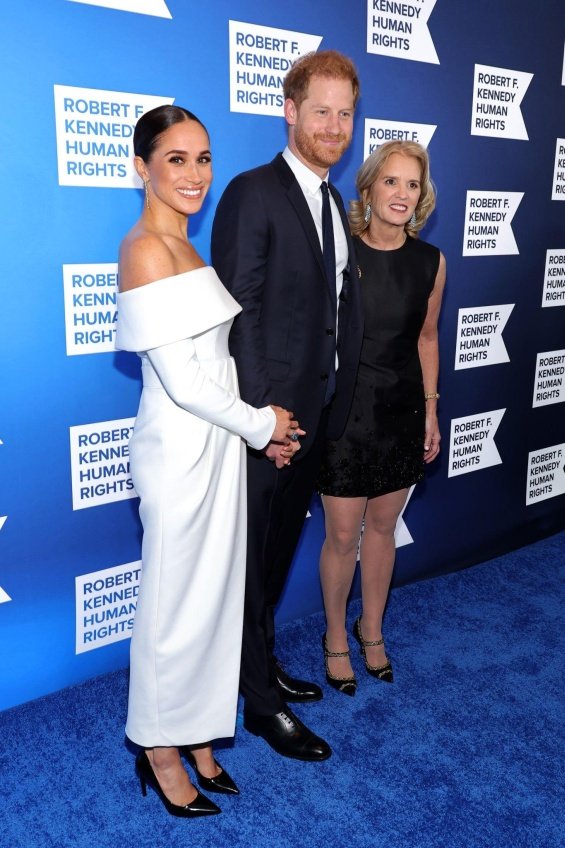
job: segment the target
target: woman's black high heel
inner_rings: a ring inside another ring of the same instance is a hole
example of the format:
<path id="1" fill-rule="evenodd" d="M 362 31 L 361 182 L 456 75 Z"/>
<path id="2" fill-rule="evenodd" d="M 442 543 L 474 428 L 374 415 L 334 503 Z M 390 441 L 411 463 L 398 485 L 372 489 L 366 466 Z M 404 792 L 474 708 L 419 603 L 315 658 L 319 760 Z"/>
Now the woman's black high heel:
<path id="1" fill-rule="evenodd" d="M 354 624 L 352 632 L 354 637 L 360 645 L 360 652 L 364 659 L 367 672 L 374 677 L 388 683 L 393 683 L 393 671 L 392 666 L 389 660 L 382 666 L 376 667 L 370 665 L 367 660 L 366 653 L 366 647 L 372 647 L 384 644 L 384 640 L 368 641 L 363 638 L 360 623 L 361 617 L 358 617 Z"/>
<path id="2" fill-rule="evenodd" d="M 326 679 L 329 684 L 338 691 L 350 696 L 354 696 L 357 688 L 357 682 L 355 675 L 352 677 L 343 678 L 332 676 L 329 670 L 328 658 L 335 657 L 344 657 L 349 656 L 349 650 L 342 652 L 332 652 L 328 650 L 326 640 L 326 633 L 322 637 L 322 644 L 323 648 L 326 673 Z"/>
<path id="3" fill-rule="evenodd" d="M 162 802 L 169 814 L 177 817 L 188 818 L 217 814 L 221 812 L 219 807 L 199 792 L 194 800 L 186 805 L 177 805 L 171 802 L 162 791 L 145 751 L 141 751 L 136 757 L 136 772 L 139 778 L 143 796 L 147 795 L 147 783 L 152 787 Z"/>
<path id="4" fill-rule="evenodd" d="M 184 756 L 196 772 L 198 782 L 201 787 L 208 791 L 225 794 L 238 795 L 240 794 L 238 787 L 228 773 L 215 761 L 217 766 L 223 770 L 215 777 L 211 778 L 206 777 L 199 772 L 194 756 L 191 750 L 184 745 L 179 748 L 180 753 Z"/>

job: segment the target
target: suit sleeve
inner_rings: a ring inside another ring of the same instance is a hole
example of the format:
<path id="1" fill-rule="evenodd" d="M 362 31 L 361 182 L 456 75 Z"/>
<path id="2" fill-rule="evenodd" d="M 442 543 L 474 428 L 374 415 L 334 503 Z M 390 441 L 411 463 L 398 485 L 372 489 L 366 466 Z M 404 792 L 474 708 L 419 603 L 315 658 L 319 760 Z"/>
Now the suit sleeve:
<path id="1" fill-rule="evenodd" d="M 257 409 L 242 401 L 238 396 L 219 385 L 204 372 L 198 363 L 192 339 L 185 339 L 146 351 L 149 359 L 168 395 L 178 406 L 211 423 L 224 428 L 243 437 L 252 448 L 261 449 L 267 445 L 275 427 L 275 412 L 269 407 Z"/>
<path id="2" fill-rule="evenodd" d="M 241 314 L 235 319 L 230 336 L 230 350 L 236 361 L 241 395 L 247 402 L 259 407 L 275 401 L 266 365 L 261 323 L 264 288 L 267 283 L 267 272 L 270 236 L 269 217 L 264 198 L 256 179 L 244 173 L 230 183 L 223 194 L 217 209 L 213 225 L 211 249 L 212 263 L 222 282 L 242 308 Z"/>

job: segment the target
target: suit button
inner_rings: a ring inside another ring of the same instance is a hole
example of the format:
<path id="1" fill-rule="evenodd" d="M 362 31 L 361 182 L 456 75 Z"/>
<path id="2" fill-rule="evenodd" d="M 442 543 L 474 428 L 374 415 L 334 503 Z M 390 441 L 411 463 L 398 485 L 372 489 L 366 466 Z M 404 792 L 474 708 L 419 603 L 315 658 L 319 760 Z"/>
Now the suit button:
<path id="1" fill-rule="evenodd" d="M 327 373 L 323 373 L 320 375 L 320 379 L 322 380 L 326 380 L 328 379 L 328 375 Z"/>
<path id="2" fill-rule="evenodd" d="M 333 336 L 334 334 L 334 329 L 332 328 L 327 328 L 326 330 L 326 334 L 329 336 Z"/>

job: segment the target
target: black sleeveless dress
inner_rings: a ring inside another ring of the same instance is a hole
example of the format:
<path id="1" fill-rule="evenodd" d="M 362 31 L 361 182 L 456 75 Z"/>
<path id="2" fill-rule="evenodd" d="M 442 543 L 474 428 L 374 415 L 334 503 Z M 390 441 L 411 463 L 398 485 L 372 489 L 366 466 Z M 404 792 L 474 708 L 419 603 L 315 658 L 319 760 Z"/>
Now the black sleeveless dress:
<path id="1" fill-rule="evenodd" d="M 351 410 L 343 435 L 338 441 L 328 442 L 318 481 L 319 493 L 341 497 L 375 497 L 408 487 L 422 479 L 424 472 L 425 400 L 421 367 L 418 352 L 418 339 L 426 316 L 429 296 L 433 288 L 441 254 L 437 248 L 425 242 L 408 237 L 403 246 L 391 251 L 376 250 L 355 237 L 361 285 L 365 327 L 359 368 Z"/>

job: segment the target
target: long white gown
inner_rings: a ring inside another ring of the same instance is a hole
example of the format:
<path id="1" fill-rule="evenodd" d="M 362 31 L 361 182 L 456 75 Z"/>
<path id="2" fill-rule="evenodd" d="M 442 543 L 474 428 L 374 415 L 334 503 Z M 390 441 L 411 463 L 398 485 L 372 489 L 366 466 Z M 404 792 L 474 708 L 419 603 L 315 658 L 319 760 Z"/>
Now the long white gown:
<path id="1" fill-rule="evenodd" d="M 126 736 L 143 747 L 195 744 L 234 735 L 240 662 L 246 543 L 246 491 L 244 438 L 254 448 L 264 448 L 273 432 L 275 416 L 269 407 L 259 411 L 239 400 L 236 368 L 228 349 L 228 336 L 233 318 L 241 309 L 209 266 L 119 293 L 116 348 L 138 352 L 142 361 L 143 389 L 130 448 L 132 478 L 140 500 L 140 515 L 143 526 L 142 575 L 130 651 L 130 685 Z"/>

